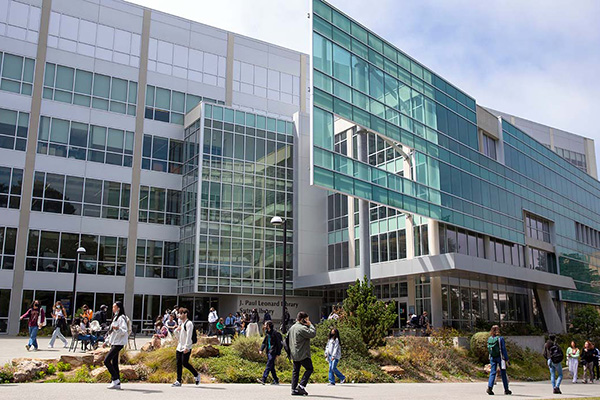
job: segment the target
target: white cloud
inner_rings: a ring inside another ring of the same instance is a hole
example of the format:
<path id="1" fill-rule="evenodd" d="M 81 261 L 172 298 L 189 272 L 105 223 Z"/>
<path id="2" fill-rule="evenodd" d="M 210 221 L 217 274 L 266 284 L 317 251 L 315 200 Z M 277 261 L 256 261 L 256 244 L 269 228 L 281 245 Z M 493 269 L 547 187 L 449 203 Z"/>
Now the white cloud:
<path id="1" fill-rule="evenodd" d="M 465 0 L 442 1 L 432 0 L 409 1 L 379 0 L 332 0 L 331 3 L 474 97 L 478 103 L 545 124 L 596 139 L 597 159 L 600 163 L 600 128 L 594 119 L 600 108 L 600 25 L 597 21 L 600 11 L 600 1 L 592 0 L 491 0 L 487 1 Z M 221 0 L 217 2 L 184 0 L 133 0 L 142 5 L 304 52 L 309 52 L 309 22 L 307 14 L 311 0 Z"/>

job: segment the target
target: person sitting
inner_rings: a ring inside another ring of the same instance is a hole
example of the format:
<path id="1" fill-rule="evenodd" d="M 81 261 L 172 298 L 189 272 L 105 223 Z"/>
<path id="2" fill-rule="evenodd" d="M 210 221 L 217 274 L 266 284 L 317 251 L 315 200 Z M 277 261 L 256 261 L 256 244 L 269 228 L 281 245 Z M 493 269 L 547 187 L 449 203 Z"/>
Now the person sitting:
<path id="1" fill-rule="evenodd" d="M 88 349 L 88 344 L 95 348 L 96 344 L 96 336 L 92 334 L 88 318 L 84 317 L 78 324 L 78 340 L 82 341 L 84 345 L 84 350 L 87 351 Z"/>
<path id="2" fill-rule="evenodd" d="M 241 312 L 236 312 L 236 314 L 234 318 L 234 324 L 235 332 L 239 335 L 241 331 L 242 323 L 242 317 L 240 313 Z"/>
<path id="3" fill-rule="evenodd" d="M 162 341 L 160 340 L 167 338 L 169 334 L 169 330 L 168 329 L 162 322 L 163 321 L 157 321 L 155 325 L 155 332 L 152 338 L 152 345 L 154 349 L 157 349 L 161 348 Z"/>
<path id="4" fill-rule="evenodd" d="M 244 336 L 246 335 L 246 327 L 247 325 L 245 321 L 242 321 L 241 323 L 239 335 Z"/>
<path id="5" fill-rule="evenodd" d="M 93 313 L 92 321 L 97 321 L 100 325 L 102 329 L 108 328 L 107 327 L 107 306 L 103 304 L 104 305 L 101 305 L 99 310 Z"/>
<path id="6" fill-rule="evenodd" d="M 84 304 L 82 308 L 82 312 L 80 315 L 81 318 L 83 318 L 87 317 L 89 322 L 93 317 L 93 311 L 89 308 L 87 304 Z"/>
<path id="7" fill-rule="evenodd" d="M 420 327 L 419 324 L 419 317 L 415 314 L 413 313 L 410 318 L 408 323 L 408 327 L 413 329 L 417 329 Z"/>
<path id="8" fill-rule="evenodd" d="M 170 333 L 173 334 L 178 326 L 177 322 L 175 318 L 174 314 L 170 313 L 167 320 L 164 324 Z"/>
<path id="9" fill-rule="evenodd" d="M 218 337 L 222 337 L 224 334 L 225 326 L 223 318 L 219 318 L 219 319 L 216 324 L 217 336 Z"/>

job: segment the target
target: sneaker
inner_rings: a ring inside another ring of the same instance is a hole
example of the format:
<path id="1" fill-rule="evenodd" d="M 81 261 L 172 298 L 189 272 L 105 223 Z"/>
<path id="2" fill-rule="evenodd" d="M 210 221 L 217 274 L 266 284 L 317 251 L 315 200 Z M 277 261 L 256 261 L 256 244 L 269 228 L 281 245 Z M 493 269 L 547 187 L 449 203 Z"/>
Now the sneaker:
<path id="1" fill-rule="evenodd" d="M 195 378 L 195 384 L 198 385 L 199 385 L 201 380 L 201 376 L 199 372 L 198 374 Z"/>
<path id="2" fill-rule="evenodd" d="M 47 346 L 49 349 L 53 349 L 54 347 L 54 346 L 50 344 Z"/>
<path id="3" fill-rule="evenodd" d="M 509 390 L 505 390 L 504 394 L 507 395 L 512 395 L 512 391 Z"/>
<path id="4" fill-rule="evenodd" d="M 341 384 L 345 384 L 346 380 L 345 378 L 341 380 L 340 383 Z"/>
<path id="5" fill-rule="evenodd" d="M 111 389 L 120 390 L 121 388 L 120 381 L 112 381 L 110 385 L 106 388 Z"/>
<path id="6" fill-rule="evenodd" d="M 491 387 L 488 387 L 486 391 L 487 394 L 490 395 L 494 395 L 494 393 Z"/>
<path id="7" fill-rule="evenodd" d="M 175 387 L 180 387 L 183 385 L 178 381 L 176 381 L 170 386 Z"/>
<path id="8" fill-rule="evenodd" d="M 301 394 L 299 395 L 308 396 L 308 392 L 303 387 L 299 386 L 298 385 L 297 391 Z"/>
<path id="9" fill-rule="evenodd" d="M 64 348 L 69 348 L 69 344 L 67 343 L 65 343 L 63 347 Z"/>
<path id="10" fill-rule="evenodd" d="M 259 378 L 258 378 L 255 380 L 259 383 L 263 385 L 265 385 L 265 381 Z"/>
<path id="11" fill-rule="evenodd" d="M 303 394 L 297 390 L 292 390 L 291 395 L 294 396 L 302 396 Z"/>
<path id="12" fill-rule="evenodd" d="M 332 383 L 330 382 L 326 385 L 329 386 L 335 386 L 335 383 Z"/>
<path id="13" fill-rule="evenodd" d="M 26 350 L 29 351 L 30 349 L 30 345 L 26 344 L 28 345 L 25 345 Z"/>
<path id="14" fill-rule="evenodd" d="M 273 386 L 278 386 L 279 385 L 279 381 L 274 381 L 270 384 Z"/>
<path id="15" fill-rule="evenodd" d="M 37 352 L 38 350 L 38 348 L 36 347 L 32 347 L 34 348 L 29 350 L 32 351 Z"/>
<path id="16" fill-rule="evenodd" d="M 562 394 L 562 393 L 559 387 L 557 387 L 556 390 L 556 394 Z"/>

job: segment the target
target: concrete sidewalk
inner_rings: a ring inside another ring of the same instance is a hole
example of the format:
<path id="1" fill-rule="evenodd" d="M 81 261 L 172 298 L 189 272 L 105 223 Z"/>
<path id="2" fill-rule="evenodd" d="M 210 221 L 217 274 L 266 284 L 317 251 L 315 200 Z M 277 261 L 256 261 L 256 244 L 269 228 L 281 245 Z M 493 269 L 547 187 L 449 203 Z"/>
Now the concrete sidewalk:
<path id="1" fill-rule="evenodd" d="M 180 388 L 173 388 L 166 384 L 123 384 L 121 391 L 111 391 L 106 389 L 106 384 L 79 384 L 34 383 L 30 384 L 14 384 L 0 385 L 0 398 L 6 400 L 67 398 L 79 398 L 83 397 L 92 399 L 105 398 L 125 400 L 153 399 L 160 400 L 182 398 L 222 399 L 258 400 L 291 398 L 289 384 L 276 387 L 254 384 L 218 384 L 186 385 Z M 476 383 L 409 383 L 387 384 L 347 384 L 331 387 L 321 384 L 310 384 L 307 388 L 312 398 L 348 400 L 382 400 L 403 398 L 414 400 L 442 399 L 447 400 L 470 400 L 490 398 L 485 392 L 486 382 Z M 504 398 L 553 399 L 600 396 L 600 384 L 573 384 L 566 381 L 562 387 L 563 395 L 553 395 L 549 382 L 534 383 L 516 382 L 511 384 L 512 396 L 504 396 L 501 386 L 496 385 L 496 397 Z"/>
<path id="2" fill-rule="evenodd" d="M 50 337 L 38 337 L 39 350 L 35 352 L 26 350 L 25 346 L 28 342 L 28 337 L 23 337 L 5 336 L 0 338 L 0 365 L 3 365 L 15 358 L 27 357 L 28 358 L 51 359 L 58 359 L 63 354 L 69 354 L 68 348 L 63 348 L 63 344 L 60 340 L 56 340 L 53 350 L 48 348 Z M 138 336 L 136 339 L 137 348 L 140 349 L 144 344 L 148 342 L 151 338 L 147 336 Z M 80 347 L 76 350 L 76 354 L 83 354 Z M 71 337 L 67 337 L 68 343 L 71 344 Z"/>

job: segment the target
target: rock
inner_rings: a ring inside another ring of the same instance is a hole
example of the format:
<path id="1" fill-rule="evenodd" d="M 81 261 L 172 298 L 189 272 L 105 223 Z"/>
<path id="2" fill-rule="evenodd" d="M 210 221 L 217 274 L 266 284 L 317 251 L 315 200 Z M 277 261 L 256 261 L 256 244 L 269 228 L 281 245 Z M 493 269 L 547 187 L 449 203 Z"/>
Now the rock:
<path id="1" fill-rule="evenodd" d="M 150 352 L 154 350 L 154 347 L 152 343 L 153 342 L 149 342 L 145 344 L 140 348 L 140 351 L 145 352 Z"/>
<path id="2" fill-rule="evenodd" d="M 389 375 L 394 376 L 402 376 L 405 372 L 403 368 L 399 366 L 393 366 L 390 365 L 386 366 L 382 366 L 381 369 Z"/>
<path id="3" fill-rule="evenodd" d="M 120 365 L 119 368 L 120 374 L 122 379 L 126 379 L 130 381 L 137 380 L 139 379 L 139 375 L 134 366 L 128 365 Z M 96 378 L 108 369 L 105 366 L 91 370 L 90 375 L 94 378 Z"/>
<path id="4" fill-rule="evenodd" d="M 98 349 L 91 352 L 91 353 L 93 357 L 93 365 L 102 365 L 106 356 L 110 350 L 110 348 L 98 348 Z"/>
<path id="5" fill-rule="evenodd" d="M 72 368 L 77 368 L 83 365 L 92 365 L 94 362 L 94 354 L 74 354 L 72 355 L 61 355 L 60 362 L 71 364 Z"/>
<path id="6" fill-rule="evenodd" d="M 200 345 L 220 345 L 220 340 L 215 336 L 208 337 L 206 336 L 198 336 L 198 342 L 196 342 Z"/>
<path id="7" fill-rule="evenodd" d="M 38 373 L 42 372 L 46 373 L 48 369 L 48 365 L 46 362 L 38 360 L 25 360 L 18 363 L 15 367 L 15 371 L 13 375 L 13 379 L 15 383 L 25 382 L 34 379 Z"/>
<path id="8" fill-rule="evenodd" d="M 121 377 L 121 378 L 126 379 L 129 381 L 138 380 L 139 376 L 134 366 L 128 365 L 124 365 L 126 366 L 120 366 L 119 369 Z"/>
<path id="9" fill-rule="evenodd" d="M 96 378 L 101 374 L 106 371 L 107 371 L 107 368 L 105 367 L 99 367 L 101 368 L 92 369 L 94 370 L 90 371 L 90 375 L 94 378 Z"/>
<path id="10" fill-rule="evenodd" d="M 216 348 L 211 345 L 205 345 L 207 346 L 198 347 L 192 350 L 192 354 L 191 356 L 195 358 L 206 358 L 215 357 L 219 356 L 219 349 Z"/>

